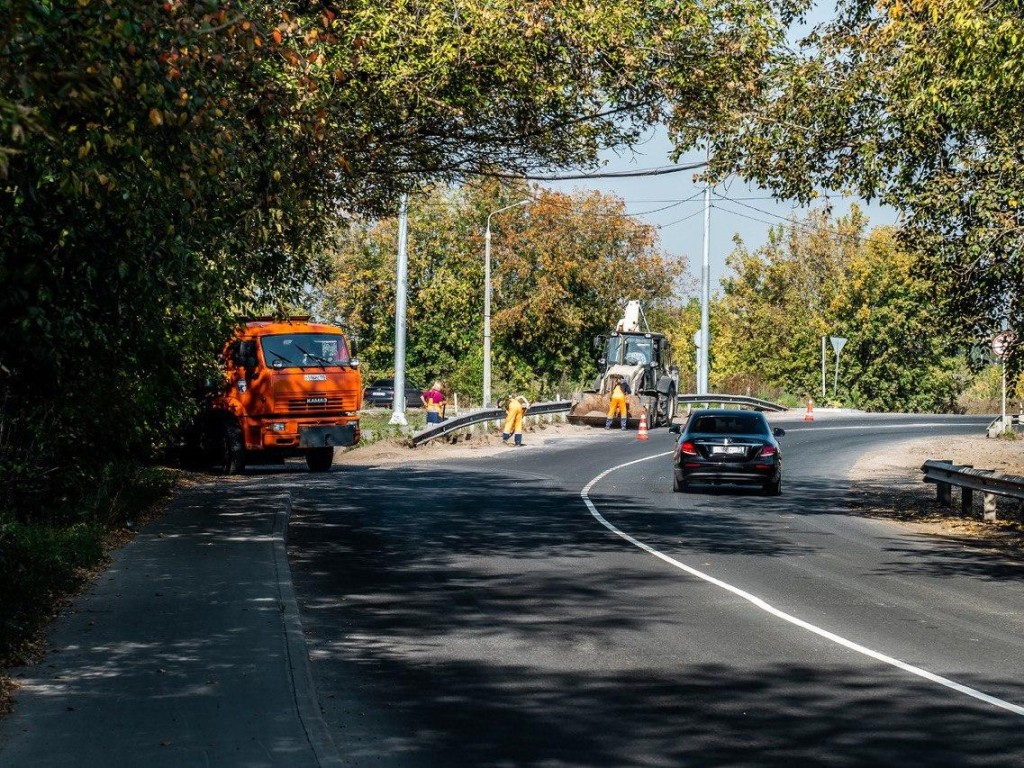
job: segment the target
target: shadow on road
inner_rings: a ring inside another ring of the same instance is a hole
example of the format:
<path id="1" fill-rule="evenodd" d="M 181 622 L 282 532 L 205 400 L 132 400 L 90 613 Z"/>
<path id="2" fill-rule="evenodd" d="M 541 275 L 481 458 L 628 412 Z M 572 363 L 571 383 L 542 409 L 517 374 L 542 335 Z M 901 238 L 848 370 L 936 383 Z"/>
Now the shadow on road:
<path id="1" fill-rule="evenodd" d="M 307 480 L 295 494 L 289 551 L 324 711 L 343 756 L 356 764 L 395 766 L 647 766 L 895 765 L 986 766 L 1024 764 L 1019 718 L 873 664 L 731 662 L 729 666 L 695 662 L 678 632 L 692 632 L 694 645 L 703 642 L 702 627 L 686 623 L 686 604 L 677 597 L 678 575 L 647 568 L 645 556 L 595 524 L 578 495 L 529 476 L 415 468 L 359 471 L 357 483 L 331 475 Z M 637 510 L 626 497 L 601 495 L 601 514 L 627 522 L 631 535 L 684 533 L 676 547 L 785 557 L 811 550 L 791 544 L 776 529 L 785 515 L 840 514 L 844 493 L 822 482 L 803 485 L 778 500 L 725 491 L 693 497 L 666 492 L 665 502 Z M 702 514 L 699 505 L 712 505 L 727 495 L 731 509 L 754 509 L 764 516 Z M 987 691 L 998 683 L 965 676 L 958 681 Z M 658 641 L 675 632 L 672 644 Z"/>

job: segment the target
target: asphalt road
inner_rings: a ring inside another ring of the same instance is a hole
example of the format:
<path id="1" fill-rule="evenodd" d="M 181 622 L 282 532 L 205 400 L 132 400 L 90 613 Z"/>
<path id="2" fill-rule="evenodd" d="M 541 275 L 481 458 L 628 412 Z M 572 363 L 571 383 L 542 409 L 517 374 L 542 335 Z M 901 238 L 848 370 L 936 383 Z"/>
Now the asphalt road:
<path id="1" fill-rule="evenodd" d="M 1024 589 L 1019 566 L 849 513 L 847 470 L 857 456 L 888 440 L 934 434 L 937 459 L 955 434 L 977 434 L 983 422 L 956 418 L 908 417 L 784 424 L 785 486 L 779 499 L 736 488 L 672 493 L 668 435 L 661 429 L 641 443 L 631 431 L 552 447 L 516 449 L 473 463 L 337 469 L 326 475 L 289 474 L 269 480 L 290 485 L 294 499 L 289 555 L 322 708 L 343 759 L 354 766 L 626 766 L 915 765 L 970 766 L 1024 765 Z"/>

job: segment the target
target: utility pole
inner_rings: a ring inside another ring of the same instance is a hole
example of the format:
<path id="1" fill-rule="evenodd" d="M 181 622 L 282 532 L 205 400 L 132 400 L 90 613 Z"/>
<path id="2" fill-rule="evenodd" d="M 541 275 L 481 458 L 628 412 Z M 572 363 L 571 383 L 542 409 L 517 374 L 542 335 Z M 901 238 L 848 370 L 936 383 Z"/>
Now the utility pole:
<path id="1" fill-rule="evenodd" d="M 710 283 L 709 239 L 711 199 L 711 181 L 709 175 L 706 183 L 704 197 L 704 224 L 702 270 L 701 301 L 701 322 L 700 331 L 701 341 L 698 354 L 699 364 L 697 387 L 697 394 L 702 395 L 708 393 L 710 340 L 709 321 Z M 708 170 L 710 174 L 710 142 L 707 151 Z"/>
<path id="2" fill-rule="evenodd" d="M 821 376 L 822 398 L 822 403 L 825 403 L 826 393 L 826 336 L 823 335 L 821 339 Z"/>
<path id="3" fill-rule="evenodd" d="M 407 290 L 408 259 L 407 255 L 408 213 L 408 195 L 403 193 L 400 200 L 396 289 L 395 340 L 394 367 L 395 370 L 393 408 L 390 424 L 404 426 L 408 424 L 405 414 L 405 377 Z"/>

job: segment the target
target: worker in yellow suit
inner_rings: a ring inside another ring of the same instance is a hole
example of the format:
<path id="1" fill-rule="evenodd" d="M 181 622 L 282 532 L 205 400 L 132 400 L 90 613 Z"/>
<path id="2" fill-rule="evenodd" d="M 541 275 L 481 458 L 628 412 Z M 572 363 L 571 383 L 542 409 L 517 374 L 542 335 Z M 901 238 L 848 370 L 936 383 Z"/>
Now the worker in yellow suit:
<path id="1" fill-rule="evenodd" d="M 627 423 L 627 397 L 631 392 L 629 385 L 624 379 L 620 378 L 616 381 L 612 391 L 608 413 L 606 419 L 605 428 L 610 430 L 614 418 L 617 414 L 620 419 L 620 428 L 625 431 Z"/>
<path id="2" fill-rule="evenodd" d="M 514 446 L 521 446 L 524 414 L 529 406 L 528 402 L 524 397 L 511 395 L 507 398 L 506 409 L 506 416 L 502 432 L 502 442 L 507 445 L 510 437 L 514 437 Z"/>

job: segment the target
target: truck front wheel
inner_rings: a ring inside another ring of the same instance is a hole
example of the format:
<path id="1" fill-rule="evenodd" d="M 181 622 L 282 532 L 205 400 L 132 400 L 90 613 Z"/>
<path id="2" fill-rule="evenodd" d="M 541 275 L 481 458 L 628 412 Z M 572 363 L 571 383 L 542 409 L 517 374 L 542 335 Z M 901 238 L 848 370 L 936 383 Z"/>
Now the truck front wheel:
<path id="1" fill-rule="evenodd" d="M 217 465 L 220 472 L 227 475 L 241 474 L 245 468 L 245 451 L 240 427 L 234 421 L 225 421 L 222 427 L 220 438 L 220 448 Z"/>
<path id="2" fill-rule="evenodd" d="M 315 472 L 325 472 L 329 470 L 333 464 L 334 448 L 332 447 L 308 449 L 305 458 L 310 471 Z"/>

